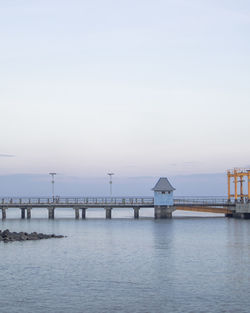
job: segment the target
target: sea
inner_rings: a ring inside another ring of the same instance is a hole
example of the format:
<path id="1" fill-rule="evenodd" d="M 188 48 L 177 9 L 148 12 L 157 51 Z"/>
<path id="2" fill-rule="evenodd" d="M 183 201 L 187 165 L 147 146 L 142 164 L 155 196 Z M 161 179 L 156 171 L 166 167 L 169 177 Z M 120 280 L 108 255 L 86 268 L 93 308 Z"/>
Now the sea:
<path id="1" fill-rule="evenodd" d="M 66 236 L 66 238 L 7 243 L 0 242 L 0 313 L 110 313 L 114 312 L 135 313 L 145 313 L 178 312 L 182 313 L 209 312 L 229 312 L 236 313 L 250 312 L 250 220 L 229 219 L 221 215 L 198 213 L 175 212 L 173 218 L 168 220 L 154 220 L 153 209 L 144 208 L 140 212 L 140 220 L 134 220 L 132 209 L 113 209 L 111 220 L 106 220 L 104 209 L 88 209 L 86 220 L 75 220 L 73 209 L 57 209 L 55 220 L 47 220 L 47 210 L 32 209 L 32 220 L 20 220 L 20 210 L 8 209 L 6 221 L 0 221 L 0 230 L 52 233 Z"/>

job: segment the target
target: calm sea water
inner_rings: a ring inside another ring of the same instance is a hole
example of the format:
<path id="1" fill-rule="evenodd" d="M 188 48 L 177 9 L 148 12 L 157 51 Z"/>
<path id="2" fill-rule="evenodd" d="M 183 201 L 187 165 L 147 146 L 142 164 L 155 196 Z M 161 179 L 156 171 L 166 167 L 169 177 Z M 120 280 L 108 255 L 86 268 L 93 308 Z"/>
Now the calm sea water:
<path id="1" fill-rule="evenodd" d="M 30 221 L 18 219 L 20 212 L 8 210 L 9 219 L 0 223 L 0 228 L 15 231 L 40 232 L 62 234 L 68 238 L 0 244 L 0 313 L 63 313 L 144 312 L 250 312 L 250 221 L 221 218 L 185 216 L 181 213 L 171 220 L 153 220 L 153 211 L 142 211 L 143 218 L 139 220 L 132 219 L 132 212 L 124 210 L 114 210 L 115 219 L 109 220 L 102 219 L 105 211 L 94 211 L 86 213 L 93 218 L 77 221 L 72 218 L 75 212 L 68 210 L 57 212 L 57 219 L 53 221 L 46 220 L 47 211 L 33 211 L 33 217 Z"/>

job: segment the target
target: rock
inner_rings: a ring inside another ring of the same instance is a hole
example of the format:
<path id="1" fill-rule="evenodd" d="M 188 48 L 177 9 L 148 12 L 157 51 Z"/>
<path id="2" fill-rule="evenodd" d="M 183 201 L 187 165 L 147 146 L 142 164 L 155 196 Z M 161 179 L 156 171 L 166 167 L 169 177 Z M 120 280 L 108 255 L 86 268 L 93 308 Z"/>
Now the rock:
<path id="1" fill-rule="evenodd" d="M 36 240 L 54 238 L 64 238 L 64 236 L 60 235 L 51 234 L 51 235 L 34 232 L 33 232 L 30 234 L 26 232 L 18 232 L 20 233 L 15 232 L 11 232 L 7 229 L 3 231 L 0 230 L 0 241 L 3 241 L 4 243 L 16 241 L 17 241 Z"/>

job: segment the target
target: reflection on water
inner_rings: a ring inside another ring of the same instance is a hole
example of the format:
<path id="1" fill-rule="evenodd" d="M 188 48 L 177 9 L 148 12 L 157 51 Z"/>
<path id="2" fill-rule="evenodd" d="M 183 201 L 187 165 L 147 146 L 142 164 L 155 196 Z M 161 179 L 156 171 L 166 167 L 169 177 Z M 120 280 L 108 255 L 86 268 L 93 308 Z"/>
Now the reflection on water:
<path id="1" fill-rule="evenodd" d="M 101 312 L 248 312 L 248 304 L 250 265 L 250 221 L 221 218 L 202 218 L 176 213 L 177 217 L 171 220 L 153 220 L 153 211 L 141 210 L 142 220 L 133 220 L 133 210 L 114 210 L 114 220 L 104 220 L 104 210 L 92 211 L 93 217 L 86 220 L 74 220 L 74 211 L 67 210 L 56 212 L 57 220 L 46 220 L 47 212 L 43 210 L 32 210 L 33 220 L 19 220 L 20 212 L 8 210 L 9 219 L 1 223 L 1 228 L 19 231 L 34 231 L 67 235 L 65 239 L 55 239 L 30 242 L 0 243 L 1 262 L 0 267 L 0 312 L 32 312 L 36 313 Z"/>

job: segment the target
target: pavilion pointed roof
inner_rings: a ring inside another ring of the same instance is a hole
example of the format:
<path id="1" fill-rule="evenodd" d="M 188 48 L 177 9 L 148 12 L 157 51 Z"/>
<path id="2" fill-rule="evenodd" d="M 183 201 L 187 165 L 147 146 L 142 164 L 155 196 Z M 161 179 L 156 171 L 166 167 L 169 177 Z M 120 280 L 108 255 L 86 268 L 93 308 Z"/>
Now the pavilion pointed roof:
<path id="1" fill-rule="evenodd" d="M 170 183 L 168 179 L 165 177 L 161 177 L 158 181 L 155 186 L 152 190 L 155 191 L 174 191 L 175 189 Z"/>

